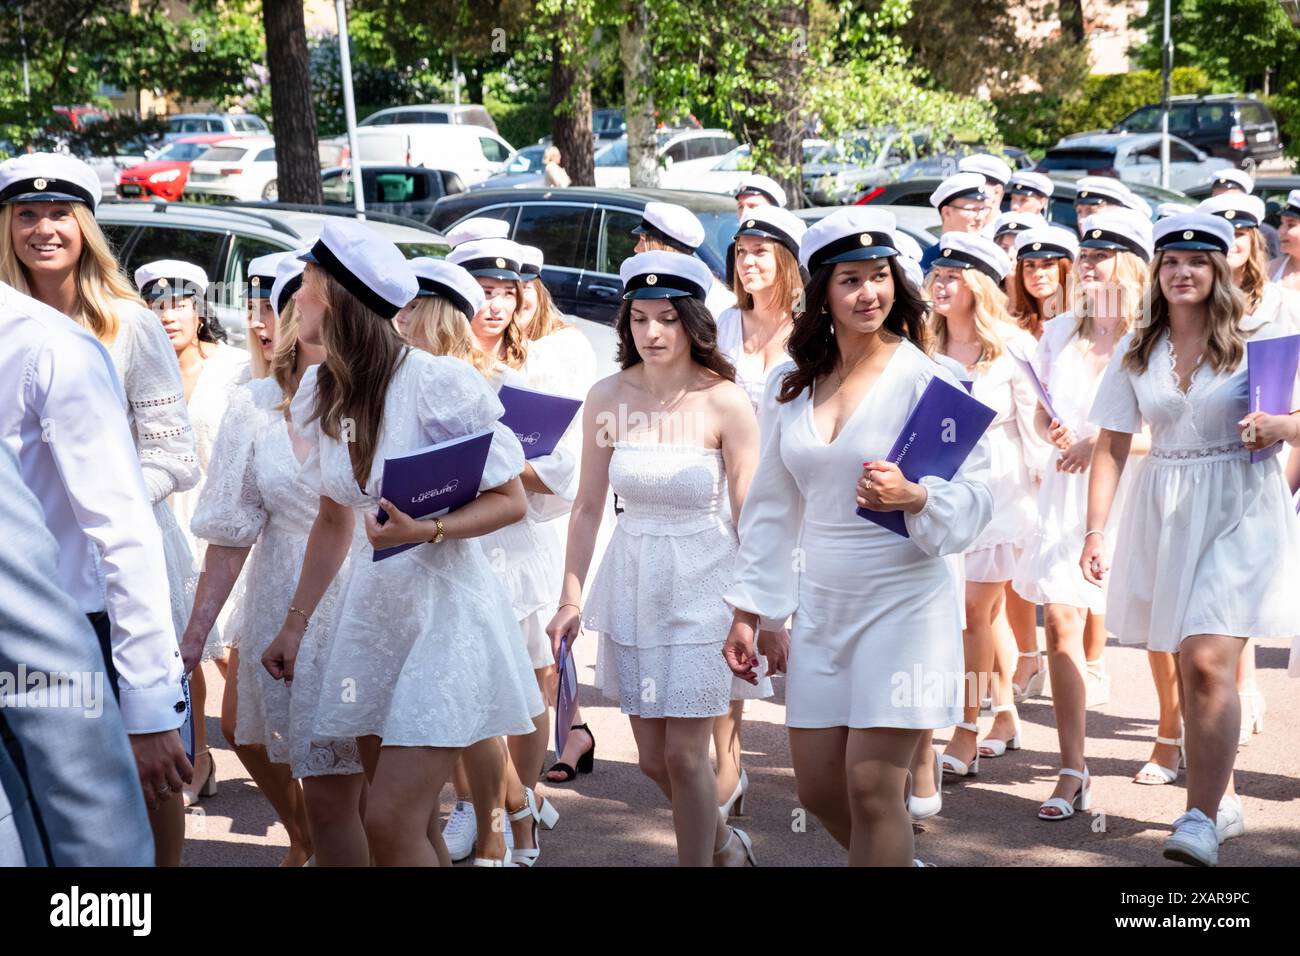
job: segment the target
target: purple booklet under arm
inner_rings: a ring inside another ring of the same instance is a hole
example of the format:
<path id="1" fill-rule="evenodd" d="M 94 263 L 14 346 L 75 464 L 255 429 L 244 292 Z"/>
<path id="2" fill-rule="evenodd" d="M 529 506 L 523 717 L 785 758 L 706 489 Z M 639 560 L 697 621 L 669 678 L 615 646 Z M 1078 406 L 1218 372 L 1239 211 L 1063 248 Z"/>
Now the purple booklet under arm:
<path id="1" fill-rule="evenodd" d="M 581 407 L 583 401 L 512 385 L 503 385 L 498 393 L 505 410 L 501 421 L 514 432 L 524 448 L 525 458 L 529 460 L 551 454 Z"/>
<path id="2" fill-rule="evenodd" d="M 578 685 L 572 650 L 567 638 L 562 638 L 557 663 L 559 674 L 556 698 L 555 749 L 557 761 L 563 752 L 577 705 Z"/>
<path id="3" fill-rule="evenodd" d="M 1019 363 L 1034 389 L 1039 401 L 1052 419 L 1061 421 L 1051 402 L 1047 389 L 1039 377 L 1031 361 L 1019 355 L 1012 353 L 1012 357 Z"/>
<path id="4" fill-rule="evenodd" d="M 419 519 L 440 517 L 465 505 L 477 497 L 492 440 L 492 431 L 482 431 L 416 450 L 405 455 L 385 459 L 380 495 L 406 514 Z M 373 561 L 380 561 L 418 545 L 408 544 L 374 551 Z M 379 524 L 386 523 L 388 516 L 381 507 L 378 513 Z M 430 539 L 435 535 L 431 524 Z"/>
<path id="5" fill-rule="evenodd" d="M 963 390 L 936 377 L 931 380 L 907 419 L 886 460 L 897 464 L 908 481 L 917 482 L 923 477 L 933 475 L 948 481 L 954 476 L 995 417 L 995 411 L 977 400 Z M 859 507 L 858 515 L 904 537 L 909 537 L 903 511 L 879 512 Z"/>
<path id="6" fill-rule="evenodd" d="M 1275 415 L 1290 414 L 1297 368 L 1300 363 L 1300 334 L 1281 337 L 1247 341 L 1247 363 L 1250 412 L 1260 411 Z M 1250 462 L 1255 463 L 1274 457 L 1281 449 L 1284 443 L 1278 442 L 1268 448 L 1251 453 Z"/>

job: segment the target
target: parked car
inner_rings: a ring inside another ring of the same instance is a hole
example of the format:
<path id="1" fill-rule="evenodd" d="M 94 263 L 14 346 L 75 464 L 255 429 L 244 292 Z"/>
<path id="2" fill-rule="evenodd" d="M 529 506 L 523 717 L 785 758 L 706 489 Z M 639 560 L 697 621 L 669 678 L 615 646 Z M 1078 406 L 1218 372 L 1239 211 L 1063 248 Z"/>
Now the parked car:
<path id="1" fill-rule="evenodd" d="M 945 177 L 958 171 L 961 158 L 977 153 L 990 153 L 1003 159 L 1013 171 L 1032 169 L 1035 163 L 1024 150 L 1014 147 L 990 147 L 973 144 L 961 144 L 934 152 L 909 164 L 897 172 L 897 178 L 901 180 L 919 178 Z"/>
<path id="2" fill-rule="evenodd" d="M 187 182 L 191 162 L 205 152 L 213 144 L 229 138 L 226 134 L 201 134 L 181 137 L 170 142 L 144 162 L 127 167 L 119 173 L 115 186 L 116 195 L 120 198 L 138 200 L 161 199 L 171 201 L 179 200 Z"/>
<path id="3" fill-rule="evenodd" d="M 1276 118 L 1264 103 L 1252 96 L 1228 94 L 1204 96 L 1171 96 L 1169 116 L 1169 133 L 1213 156 L 1223 158 L 1240 167 L 1251 167 L 1281 155 L 1283 147 Z M 1119 121 L 1110 131 L 1116 133 L 1159 132 L 1161 127 L 1161 104 L 1151 104 L 1137 109 Z"/>
<path id="4" fill-rule="evenodd" d="M 592 127 L 594 137 L 598 140 L 616 139 L 627 134 L 624 110 L 620 108 L 600 108 L 592 110 Z"/>
<path id="5" fill-rule="evenodd" d="M 168 129 L 163 140 L 168 141 L 187 135 L 206 133 L 224 133 L 230 136 L 247 135 L 258 135 L 269 136 L 270 132 L 265 122 L 258 116 L 252 114 L 214 113 L 192 113 L 178 114 L 168 117 Z"/>
<path id="6" fill-rule="evenodd" d="M 464 192 L 464 184 L 455 172 L 423 167 L 382 166 L 363 166 L 361 170 L 366 213 L 374 211 L 427 223 L 437 200 L 443 197 Z M 324 196 L 327 205 L 354 208 L 355 182 L 349 178 L 350 170 L 346 167 L 336 167 L 322 172 Z"/>
<path id="7" fill-rule="evenodd" d="M 1290 190 L 1300 189 L 1300 175 L 1259 177 L 1255 181 L 1253 193 L 1265 202 L 1266 212 L 1265 221 L 1276 228 L 1280 222 L 1280 211 L 1285 205 Z M 1211 195 L 1211 185 L 1207 184 L 1188 190 L 1187 195 L 1198 203 Z"/>
<path id="8" fill-rule="evenodd" d="M 237 137 L 218 140 L 192 162 L 185 194 L 198 198 L 247 201 L 265 200 L 274 201 L 277 197 L 277 169 L 274 140 L 269 137 Z M 324 142 L 317 144 L 321 168 L 327 168 L 338 164 L 338 153 L 333 143 Z"/>
<path id="9" fill-rule="evenodd" d="M 738 145 L 734 135 L 719 129 L 666 129 L 657 131 L 657 155 L 661 170 L 660 181 L 661 188 L 684 188 L 696 173 L 705 171 L 715 163 L 718 157 L 727 154 Z M 594 158 L 596 186 L 600 188 L 627 188 L 630 183 L 627 136 L 623 136 L 597 151 Z"/>
<path id="10" fill-rule="evenodd" d="M 725 252 L 737 227 L 736 206 L 731 198 L 709 193 L 651 189 L 612 189 L 572 187 L 561 190 L 538 188 L 474 190 L 437 201 L 430 225 L 442 232 L 473 215 L 504 219 L 510 224 L 510 238 L 543 249 L 545 260 L 542 277 L 563 312 L 611 325 L 621 302 L 622 287 L 618 272 L 620 263 L 632 253 L 637 237 L 630 231 L 641 222 L 645 203 L 656 200 L 684 205 L 699 217 L 707 235 L 698 255 L 721 280 L 725 272 Z"/>
<path id="11" fill-rule="evenodd" d="M 505 165 L 500 172 L 467 188 L 474 189 L 510 187 L 514 188 L 544 184 L 544 167 L 543 158 L 548 144 L 538 144 L 518 150 Z"/>
<path id="12" fill-rule="evenodd" d="M 73 130 L 80 130 L 92 124 L 105 121 L 108 117 L 102 110 L 91 106 L 57 106 L 53 107 L 54 113 L 63 118 Z"/>
<path id="13" fill-rule="evenodd" d="M 1108 133 L 1062 141 L 1048 150 L 1035 169 L 1040 172 L 1051 173 L 1068 171 L 1082 174 L 1115 176 L 1129 185 L 1136 183 L 1160 184 L 1161 135 L 1157 134 L 1116 134 Z M 1169 187 L 1180 192 L 1209 181 L 1217 170 L 1233 166 L 1228 160 L 1210 156 L 1178 138 L 1170 136 Z"/>
<path id="14" fill-rule="evenodd" d="M 502 170 L 516 151 L 508 142 L 492 131 L 476 126 L 417 124 L 378 124 L 357 129 L 359 163 L 378 165 L 424 166 L 455 171 L 467 186 L 480 182 Z"/>
<path id="15" fill-rule="evenodd" d="M 386 108 L 371 114 L 359 122 L 357 126 L 427 124 L 446 125 L 465 125 L 481 127 L 497 133 L 499 129 L 484 106 L 476 104 L 422 104 Z"/>
<path id="16" fill-rule="evenodd" d="M 742 144 L 723 156 L 711 168 L 693 173 L 679 188 L 695 191 L 732 195 L 751 168 L 751 147 L 747 144 Z M 828 145 L 827 141 L 818 139 L 804 139 L 802 146 L 805 167 Z"/>
<path id="17" fill-rule="evenodd" d="M 96 217 L 128 276 L 140 265 L 161 258 L 177 258 L 202 266 L 214 284 L 213 301 L 217 316 L 235 344 L 242 344 L 246 337 L 244 290 L 248 261 L 263 255 L 309 246 L 318 238 L 325 222 L 333 215 L 348 215 L 347 210 L 318 207 L 251 207 L 186 203 L 148 203 L 107 200 L 99 205 Z M 368 224 L 396 244 L 408 258 L 419 256 L 444 256 L 449 248 L 442 236 L 430 229 L 413 223 L 399 223 L 390 217 L 371 216 Z"/>
<path id="18" fill-rule="evenodd" d="M 921 207 L 931 209 L 929 197 L 942 181 L 941 176 L 904 180 L 872 188 L 858 198 L 856 203 L 895 207 Z M 1077 221 L 1074 205 L 1078 175 L 1054 174 L 1052 178 L 1053 194 L 1046 213 L 1049 221 L 1068 228 L 1075 228 Z M 1191 206 L 1196 202 L 1184 194 L 1141 183 L 1127 183 L 1128 188 L 1148 203 L 1150 215 L 1154 221 L 1156 208 L 1160 203 L 1175 202 Z M 1009 198 L 1004 200 L 1004 206 L 1009 205 Z"/>
<path id="19" fill-rule="evenodd" d="M 905 165 L 915 160 L 928 133 L 886 129 L 854 131 L 829 144 L 809 162 L 805 160 L 803 171 L 805 193 L 812 204 L 829 206 L 850 203 L 863 188 L 893 180 Z"/>

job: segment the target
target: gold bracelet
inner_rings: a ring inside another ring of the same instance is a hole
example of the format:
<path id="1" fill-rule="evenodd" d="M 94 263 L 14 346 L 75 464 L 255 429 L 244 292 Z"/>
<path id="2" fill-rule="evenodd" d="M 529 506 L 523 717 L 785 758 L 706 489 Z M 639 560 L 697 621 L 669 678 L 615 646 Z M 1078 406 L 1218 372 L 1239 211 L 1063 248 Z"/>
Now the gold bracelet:
<path id="1" fill-rule="evenodd" d="M 580 611 L 581 613 L 581 609 L 579 605 L 571 602 L 566 602 L 558 605 L 557 610 L 566 606 L 571 606 Z"/>
<path id="2" fill-rule="evenodd" d="M 1091 530 L 1086 532 L 1084 537 L 1086 542 L 1087 537 L 1091 535 L 1101 535 L 1104 537 L 1104 530 Z"/>
<path id="3" fill-rule="evenodd" d="M 310 623 L 310 616 L 301 609 L 294 606 L 290 606 L 287 613 L 300 615 L 304 622 L 304 628 L 308 627 Z"/>
<path id="4" fill-rule="evenodd" d="M 442 542 L 445 536 L 445 528 L 440 518 L 435 518 L 434 521 L 436 528 L 436 533 L 434 537 L 430 539 L 428 543 L 438 544 Z"/>

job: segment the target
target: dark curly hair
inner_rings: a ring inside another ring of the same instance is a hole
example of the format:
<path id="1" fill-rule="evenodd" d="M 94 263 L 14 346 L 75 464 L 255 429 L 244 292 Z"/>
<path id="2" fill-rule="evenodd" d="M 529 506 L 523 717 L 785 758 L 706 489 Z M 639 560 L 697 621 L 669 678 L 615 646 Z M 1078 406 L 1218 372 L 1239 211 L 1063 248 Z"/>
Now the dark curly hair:
<path id="1" fill-rule="evenodd" d="M 733 364 L 717 347 L 716 322 L 702 300 L 692 297 L 677 297 L 669 300 L 690 340 L 690 354 L 693 361 L 729 381 L 735 381 L 735 370 Z M 625 370 L 643 361 L 632 336 L 630 314 L 633 300 L 623 300 L 616 318 L 615 327 L 618 338 L 618 360 L 620 367 Z"/>
<path id="2" fill-rule="evenodd" d="M 785 403 L 794 399 L 818 379 L 832 372 L 838 359 L 838 350 L 828 305 L 830 280 L 837 264 L 831 263 L 822 266 L 813 274 L 805 289 L 805 309 L 795 315 L 792 331 L 787 346 L 787 351 L 796 367 L 784 376 L 777 398 L 778 402 Z M 929 307 L 902 271 L 895 257 L 890 257 L 888 263 L 894 286 L 894 300 L 882 327 L 887 331 L 910 341 L 923 351 L 929 352 L 924 322 Z"/>

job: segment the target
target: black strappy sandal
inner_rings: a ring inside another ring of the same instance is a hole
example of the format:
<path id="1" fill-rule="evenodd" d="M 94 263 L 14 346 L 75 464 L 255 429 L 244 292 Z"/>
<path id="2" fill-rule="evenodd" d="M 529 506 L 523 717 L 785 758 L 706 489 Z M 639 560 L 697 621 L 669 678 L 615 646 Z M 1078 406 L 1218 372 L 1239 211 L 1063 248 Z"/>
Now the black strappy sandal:
<path id="1" fill-rule="evenodd" d="M 571 725 L 570 731 L 581 730 L 588 735 L 592 742 L 592 747 L 578 758 L 576 768 L 559 760 L 546 771 L 545 781 L 552 784 L 558 784 L 571 782 L 581 773 L 592 773 L 594 769 L 595 738 L 587 724 Z M 557 780 L 548 776 L 552 772 L 559 772 L 565 775 L 562 779 Z"/>

